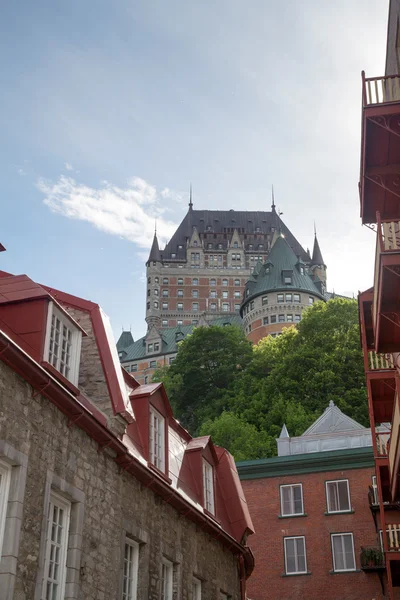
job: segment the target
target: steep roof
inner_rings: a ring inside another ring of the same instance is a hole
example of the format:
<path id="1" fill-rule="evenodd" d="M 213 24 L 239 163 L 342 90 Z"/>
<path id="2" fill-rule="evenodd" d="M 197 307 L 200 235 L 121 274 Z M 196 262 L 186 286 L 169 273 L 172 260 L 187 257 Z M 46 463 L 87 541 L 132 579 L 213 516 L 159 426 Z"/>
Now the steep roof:
<path id="1" fill-rule="evenodd" d="M 281 231 L 296 254 L 301 256 L 303 260 L 309 261 L 308 255 L 274 210 L 270 211 L 200 210 L 190 209 L 178 227 L 162 253 L 163 259 L 171 260 L 171 253 L 176 254 L 176 260 L 186 258 L 186 240 L 191 237 L 194 226 L 200 235 L 210 231 L 216 234 L 224 234 L 228 229 L 231 235 L 236 228 L 239 233 L 250 235 L 255 234 L 256 229 L 260 229 L 259 233 L 272 234 L 271 228 Z M 227 239 L 216 240 L 227 248 Z M 248 243 L 254 243 L 249 238 Z"/>
<path id="2" fill-rule="evenodd" d="M 317 235 L 315 234 L 313 250 L 311 265 L 325 265 L 319 245 L 317 237 Z"/>
<path id="3" fill-rule="evenodd" d="M 258 273 L 254 271 L 251 278 L 246 285 L 246 293 L 249 289 L 249 293 L 246 297 L 245 303 L 252 297 L 268 291 L 277 290 L 296 290 L 309 292 L 323 299 L 325 298 L 318 289 L 308 273 L 306 268 L 300 269 L 303 264 L 295 254 L 284 237 L 280 236 L 276 240 L 269 254 L 267 262 L 262 266 Z M 292 278 L 290 284 L 285 284 L 283 278 L 283 271 L 290 271 Z"/>
<path id="4" fill-rule="evenodd" d="M 148 260 L 148 262 L 154 261 L 156 262 L 160 262 L 161 260 L 161 256 L 159 248 L 158 241 L 156 233 L 154 235 L 153 241 Z"/>
<path id="5" fill-rule="evenodd" d="M 123 331 L 120 336 L 117 342 L 117 350 L 119 351 L 123 350 L 128 347 L 134 343 L 134 340 L 131 331 Z"/>
<path id="6" fill-rule="evenodd" d="M 147 357 L 154 359 L 160 354 L 162 355 L 176 353 L 178 349 L 178 343 L 188 335 L 191 334 L 196 326 L 194 325 L 185 325 L 181 326 L 159 329 L 162 341 L 160 352 L 156 354 L 146 355 L 146 335 L 139 339 L 129 346 L 124 348 L 125 354 L 121 359 L 122 363 L 130 362 L 136 360 L 140 360 Z M 220 317 L 208 322 L 209 325 L 215 326 L 234 325 L 241 326 L 241 319 L 239 315 L 229 315 Z M 178 337 L 179 333 L 183 334 Z"/>

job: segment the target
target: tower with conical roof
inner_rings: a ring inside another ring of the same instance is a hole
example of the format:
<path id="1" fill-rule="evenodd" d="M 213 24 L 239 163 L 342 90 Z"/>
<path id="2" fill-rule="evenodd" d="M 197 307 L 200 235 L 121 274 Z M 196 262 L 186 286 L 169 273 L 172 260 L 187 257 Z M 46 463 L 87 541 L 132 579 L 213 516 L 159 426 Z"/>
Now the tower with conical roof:
<path id="1" fill-rule="evenodd" d="M 303 310 L 318 300 L 326 301 L 324 294 L 315 282 L 307 264 L 303 260 L 301 256 L 297 256 L 283 235 L 278 235 L 275 240 L 267 259 L 262 265 L 257 264 L 245 286 L 244 297 L 240 310 L 243 321 L 244 330 L 250 340 L 256 342 L 268 335 L 278 336 L 284 327 L 300 322 Z"/>
<path id="2" fill-rule="evenodd" d="M 147 288 L 146 309 L 146 321 L 149 330 L 153 326 L 157 328 L 161 327 L 160 284 L 162 260 L 157 237 L 157 232 L 155 231 L 151 248 L 148 259 L 146 263 Z"/>
<path id="3" fill-rule="evenodd" d="M 313 278 L 316 284 L 318 284 L 320 291 L 325 291 L 326 287 L 327 277 L 327 268 L 324 262 L 320 248 L 317 236 L 316 230 L 314 230 L 314 241 L 313 252 L 310 267 Z"/>

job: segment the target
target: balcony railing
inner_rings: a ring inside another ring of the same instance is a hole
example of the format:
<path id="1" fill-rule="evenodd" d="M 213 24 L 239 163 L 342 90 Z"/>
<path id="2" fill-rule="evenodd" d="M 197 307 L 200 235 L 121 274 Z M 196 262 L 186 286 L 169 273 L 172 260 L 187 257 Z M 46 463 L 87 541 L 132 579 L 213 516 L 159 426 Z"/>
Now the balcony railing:
<path id="1" fill-rule="evenodd" d="M 362 73 L 363 83 L 363 107 L 371 105 L 384 104 L 392 102 L 400 102 L 400 76 L 395 75 L 393 76 L 387 76 L 372 78 L 365 78 L 364 72 Z"/>
<path id="2" fill-rule="evenodd" d="M 377 570 L 385 568 L 384 554 L 381 548 L 377 547 L 361 547 L 360 559 L 361 569 L 366 571 L 370 571 Z"/>
<path id="3" fill-rule="evenodd" d="M 387 530 L 388 550 L 391 552 L 400 552 L 400 524 L 387 524 Z"/>
<path id="4" fill-rule="evenodd" d="M 372 507 L 377 507 L 379 504 L 378 490 L 376 485 L 370 485 L 368 489 L 368 495 L 369 505 Z"/>
<path id="5" fill-rule="evenodd" d="M 394 362 L 392 354 L 388 353 L 378 353 L 374 351 L 368 351 L 368 360 L 369 370 L 386 370 L 395 368 Z"/>
<path id="6" fill-rule="evenodd" d="M 389 448 L 390 432 L 386 432 L 384 433 L 376 433 L 376 440 L 378 456 L 381 457 L 387 457 L 389 452 Z"/>

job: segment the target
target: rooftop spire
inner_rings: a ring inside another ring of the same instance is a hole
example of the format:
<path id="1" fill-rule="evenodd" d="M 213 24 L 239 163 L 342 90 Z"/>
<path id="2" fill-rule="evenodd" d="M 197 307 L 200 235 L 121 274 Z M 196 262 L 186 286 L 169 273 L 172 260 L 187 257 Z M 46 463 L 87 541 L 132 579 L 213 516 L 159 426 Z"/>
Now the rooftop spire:
<path id="1" fill-rule="evenodd" d="M 157 262 L 161 262 L 161 257 L 158 243 L 157 234 L 155 230 L 153 241 L 150 252 L 148 260 L 148 264 L 151 261 Z"/>
<path id="2" fill-rule="evenodd" d="M 314 236 L 315 234 L 314 241 L 313 252 L 312 257 L 311 264 L 318 265 L 325 265 L 319 245 L 316 232 L 315 223 L 314 226 Z"/>
<path id="3" fill-rule="evenodd" d="M 189 206 L 189 210 L 193 210 L 192 193 L 192 183 L 190 183 L 190 189 Z"/>
<path id="4" fill-rule="evenodd" d="M 275 205 L 274 196 L 274 192 L 273 183 L 272 186 L 272 203 L 271 207 L 273 212 L 275 212 Z"/>

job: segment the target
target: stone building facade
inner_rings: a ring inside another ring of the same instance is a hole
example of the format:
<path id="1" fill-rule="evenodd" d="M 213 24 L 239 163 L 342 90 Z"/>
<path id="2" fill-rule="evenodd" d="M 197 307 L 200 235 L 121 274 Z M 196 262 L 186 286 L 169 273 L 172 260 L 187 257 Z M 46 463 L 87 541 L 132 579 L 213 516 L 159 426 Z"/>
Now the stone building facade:
<path id="1" fill-rule="evenodd" d="M 72 599 L 99 600 L 176 600 L 180 599 L 245 600 L 246 579 L 253 567 L 252 555 L 245 543 L 252 525 L 232 457 L 206 437 L 194 439 L 174 419 L 162 384 L 142 386 L 120 366 L 107 319 L 96 304 L 39 285 L 25 276 L 15 277 L 0 271 L 0 600 L 68 600 Z"/>
<path id="2" fill-rule="evenodd" d="M 339 600 L 385 600 L 387 587 L 384 577 L 384 565 L 380 534 L 376 527 L 377 489 L 370 431 L 345 415 L 332 402 L 320 418 L 301 436 L 291 439 L 285 426 L 278 441 L 278 457 L 237 463 L 238 470 L 257 532 L 250 540 L 257 567 L 249 583 L 249 596 L 258 600 L 295 600 L 299 598 Z"/>

